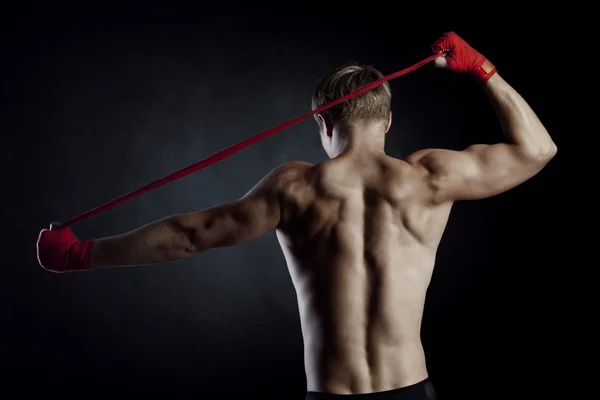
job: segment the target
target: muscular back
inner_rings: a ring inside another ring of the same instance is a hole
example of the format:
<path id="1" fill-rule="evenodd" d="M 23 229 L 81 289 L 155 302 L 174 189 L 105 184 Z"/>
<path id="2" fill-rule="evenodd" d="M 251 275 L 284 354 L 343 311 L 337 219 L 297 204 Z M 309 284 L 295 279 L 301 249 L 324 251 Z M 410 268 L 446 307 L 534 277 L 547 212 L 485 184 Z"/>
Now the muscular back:
<path id="1" fill-rule="evenodd" d="M 343 394 L 382 391 L 412 384 L 428 377 L 420 337 L 420 329 L 425 296 L 434 265 L 436 251 L 448 219 L 451 203 L 433 205 L 431 190 L 420 172 L 406 162 L 382 155 L 376 158 L 357 159 L 342 156 L 315 166 L 307 164 L 286 185 L 282 201 L 281 221 L 276 231 L 297 293 L 305 350 L 305 361 L 308 390 Z"/>

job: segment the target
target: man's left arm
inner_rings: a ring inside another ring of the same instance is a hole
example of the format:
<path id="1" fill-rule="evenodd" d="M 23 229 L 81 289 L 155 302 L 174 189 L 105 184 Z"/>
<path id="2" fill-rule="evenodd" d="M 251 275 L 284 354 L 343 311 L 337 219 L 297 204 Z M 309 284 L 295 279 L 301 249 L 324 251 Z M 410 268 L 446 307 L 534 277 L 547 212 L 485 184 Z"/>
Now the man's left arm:
<path id="1" fill-rule="evenodd" d="M 265 178 L 244 197 L 236 201 L 194 213 L 174 215 L 147 225 L 128 233 L 103 239 L 97 240 L 92 248 L 90 265 L 91 269 L 119 266 L 147 265 L 188 259 L 213 248 L 238 245 L 261 235 L 277 227 L 280 216 L 279 200 L 269 179 Z"/>
<path id="2" fill-rule="evenodd" d="M 290 175 L 290 171 L 296 169 L 296 163 L 287 163 L 273 170 L 242 198 L 236 201 L 194 213 L 174 215 L 152 223 L 124 234 L 92 241 L 79 241 L 69 228 L 43 230 L 38 240 L 38 259 L 43 268 L 55 272 L 63 272 L 121 266 L 147 265 L 187 259 L 213 248 L 237 245 L 257 237 L 277 227 L 281 216 L 281 191 L 285 181 Z"/>

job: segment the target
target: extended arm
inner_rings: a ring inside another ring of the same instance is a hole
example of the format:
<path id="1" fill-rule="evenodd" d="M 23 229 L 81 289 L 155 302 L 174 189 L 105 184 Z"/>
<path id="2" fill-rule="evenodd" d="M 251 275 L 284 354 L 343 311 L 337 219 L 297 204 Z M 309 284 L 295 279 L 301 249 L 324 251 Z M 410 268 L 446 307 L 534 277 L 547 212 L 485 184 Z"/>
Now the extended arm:
<path id="1" fill-rule="evenodd" d="M 174 215 L 150 224 L 128 233 L 96 241 L 92 249 L 90 269 L 114 266 L 145 265 L 183 260 L 213 248 L 237 245 L 261 235 L 275 228 L 279 222 L 279 202 L 276 194 L 271 191 L 267 181 L 257 186 L 242 199 L 195 213 Z"/>
<path id="2" fill-rule="evenodd" d="M 62 272 L 120 266 L 146 265 L 187 259 L 207 250 L 219 247 L 232 246 L 245 242 L 276 228 L 280 221 L 281 212 L 280 197 L 286 181 L 290 179 L 298 168 L 297 163 L 288 163 L 277 168 L 267 175 L 249 192 L 239 200 L 195 213 L 174 215 L 155 222 L 128 233 L 99 240 L 80 242 L 69 229 L 43 230 L 38 241 L 38 260 L 45 269 L 56 272 Z"/>

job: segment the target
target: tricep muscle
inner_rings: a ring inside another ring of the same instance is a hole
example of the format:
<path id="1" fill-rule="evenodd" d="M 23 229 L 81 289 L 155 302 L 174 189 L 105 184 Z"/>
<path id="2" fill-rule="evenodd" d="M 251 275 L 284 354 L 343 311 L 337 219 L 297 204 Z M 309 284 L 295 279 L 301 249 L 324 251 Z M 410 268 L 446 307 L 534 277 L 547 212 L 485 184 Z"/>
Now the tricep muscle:
<path id="1" fill-rule="evenodd" d="M 252 188 L 245 196 L 238 200 L 198 212 L 177 216 L 176 220 L 182 230 L 186 232 L 188 236 L 192 252 L 202 252 L 213 248 L 238 245 L 277 228 L 281 218 L 281 207 L 280 200 L 282 191 L 288 182 L 308 167 L 307 163 L 291 162 L 274 169 Z"/>
<path id="2" fill-rule="evenodd" d="M 480 199 L 490 197 L 509 190 L 531 178 L 543 168 L 545 162 L 525 154 L 519 146 L 504 143 L 489 145 L 474 145 L 462 151 L 442 150 L 434 149 L 421 151 L 409 156 L 408 161 L 421 167 L 425 170 L 432 187 L 435 201 L 439 202 Z"/>

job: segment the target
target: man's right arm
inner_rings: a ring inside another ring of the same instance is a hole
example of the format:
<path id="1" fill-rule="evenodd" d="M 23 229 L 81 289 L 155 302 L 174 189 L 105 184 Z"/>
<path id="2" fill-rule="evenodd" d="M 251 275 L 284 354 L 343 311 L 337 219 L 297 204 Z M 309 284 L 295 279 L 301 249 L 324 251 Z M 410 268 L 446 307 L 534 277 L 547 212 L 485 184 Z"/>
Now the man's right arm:
<path id="1" fill-rule="evenodd" d="M 497 72 L 481 83 L 499 118 L 507 142 L 490 145 L 477 144 L 461 151 L 430 149 L 418 151 L 409 156 L 407 160 L 425 173 L 432 189 L 434 202 L 439 204 L 450 201 L 482 199 L 504 192 L 526 181 L 538 173 L 556 154 L 557 148 L 545 128 L 529 105 Z"/>

